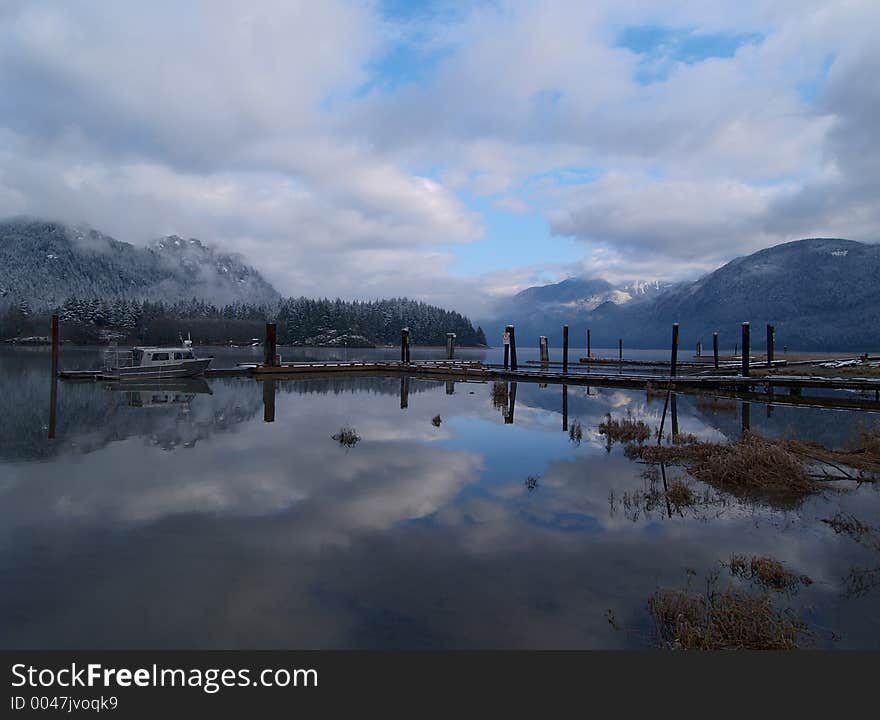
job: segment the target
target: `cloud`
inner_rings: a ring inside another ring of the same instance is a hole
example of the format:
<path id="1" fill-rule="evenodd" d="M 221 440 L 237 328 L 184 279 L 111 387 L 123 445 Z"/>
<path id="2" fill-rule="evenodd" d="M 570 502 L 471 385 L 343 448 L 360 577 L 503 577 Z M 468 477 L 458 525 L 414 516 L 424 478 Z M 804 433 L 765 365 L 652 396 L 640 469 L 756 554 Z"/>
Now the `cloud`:
<path id="1" fill-rule="evenodd" d="M 880 62 L 871 32 L 880 11 L 868 0 L 839 4 L 757 0 L 731 5 L 646 2 L 501 2 L 403 14 L 372 2 L 266 2 L 254 8 L 227 0 L 203 6 L 160 1 L 137 6 L 78 1 L 4 4 L 0 14 L 4 29 L 0 49 L 0 215 L 29 214 L 91 224 L 121 239 L 139 242 L 166 232 L 198 237 L 244 254 L 284 292 L 358 297 L 409 294 L 474 313 L 486 307 L 491 293 L 549 271 L 564 274 L 574 266 L 554 260 L 555 243 L 584 240 L 585 262 L 619 278 L 636 265 L 651 277 L 680 276 L 770 244 L 809 235 L 841 235 L 876 241 L 880 217 L 875 202 L 880 174 L 872 127 L 879 106 L 874 82 Z M 533 260 L 498 277 L 504 258 L 465 279 L 449 274 L 463 244 L 481 242 L 492 230 L 468 204 L 474 196 L 498 212 L 544 221 L 548 233 L 531 241 Z"/>

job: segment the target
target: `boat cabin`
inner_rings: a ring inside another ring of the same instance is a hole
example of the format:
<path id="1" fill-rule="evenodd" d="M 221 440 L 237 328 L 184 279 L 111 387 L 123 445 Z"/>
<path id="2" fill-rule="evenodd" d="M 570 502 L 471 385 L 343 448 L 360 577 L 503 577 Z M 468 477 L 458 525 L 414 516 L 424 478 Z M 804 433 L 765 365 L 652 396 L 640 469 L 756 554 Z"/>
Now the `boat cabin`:
<path id="1" fill-rule="evenodd" d="M 191 360 L 196 359 L 190 347 L 165 348 L 153 347 L 136 347 L 132 349 L 133 361 L 133 365 L 138 367 L 179 362 L 183 360 Z"/>

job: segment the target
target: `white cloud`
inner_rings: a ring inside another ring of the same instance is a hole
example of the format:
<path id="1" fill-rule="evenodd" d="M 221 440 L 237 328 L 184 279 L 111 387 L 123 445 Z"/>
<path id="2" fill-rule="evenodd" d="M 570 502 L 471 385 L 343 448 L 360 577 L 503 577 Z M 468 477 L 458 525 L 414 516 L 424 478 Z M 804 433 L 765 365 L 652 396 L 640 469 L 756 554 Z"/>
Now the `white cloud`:
<path id="1" fill-rule="evenodd" d="M 880 217 L 874 201 L 880 182 L 880 164 L 872 127 L 880 105 L 875 87 L 880 60 L 872 34 L 880 13 L 868 0 L 837 4 L 759 0 L 732 4 L 624 2 L 514 2 L 481 4 L 424 21 L 383 18 L 375 4 L 356 2 L 266 2 L 254 7 L 226 0 L 205 6 L 163 1 L 143 5 L 74 2 L 8 3 L 0 11 L 0 119 L 0 214 L 26 213 L 91 224 L 122 239 L 139 242 L 166 231 L 196 236 L 245 253 L 283 292 L 356 296 L 411 294 L 473 312 L 486 305 L 487 296 L 552 269 L 545 265 L 464 280 L 451 278 L 452 244 L 480 241 L 484 224 L 464 203 L 465 193 L 485 197 L 499 211 L 542 214 L 555 232 L 585 240 L 585 262 L 616 277 L 636 264 L 651 276 L 686 274 L 766 245 L 807 235 L 843 235 L 876 241 Z M 635 79 L 643 57 L 614 43 L 620 29 L 653 24 L 701 33 L 758 33 L 763 39 L 745 44 L 732 56 L 687 63 L 665 58 L 666 77 L 644 86 Z M 401 82 L 381 82 L 375 62 L 401 42 L 423 66 L 410 68 Z"/>

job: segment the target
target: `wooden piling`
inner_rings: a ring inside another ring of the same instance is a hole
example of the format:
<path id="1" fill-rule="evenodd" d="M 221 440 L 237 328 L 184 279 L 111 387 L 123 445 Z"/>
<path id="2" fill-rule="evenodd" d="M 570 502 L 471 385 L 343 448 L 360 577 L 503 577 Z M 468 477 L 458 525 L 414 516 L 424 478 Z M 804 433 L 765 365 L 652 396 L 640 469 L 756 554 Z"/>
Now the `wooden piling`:
<path id="1" fill-rule="evenodd" d="M 742 371 L 741 373 L 743 377 L 749 377 L 750 373 L 749 369 L 750 355 L 750 322 L 742 322 Z"/>
<path id="2" fill-rule="evenodd" d="M 672 327 L 672 336 L 671 359 L 671 363 L 670 361 L 671 368 L 670 372 L 671 376 L 676 376 L 677 372 L 677 359 L 679 340 L 679 323 L 674 323 Z"/>
<path id="3" fill-rule="evenodd" d="M 455 381 L 447 380 L 445 384 L 445 389 L 446 395 L 454 395 L 455 391 Z"/>
<path id="4" fill-rule="evenodd" d="M 564 324 L 563 329 L 563 374 L 568 374 L 568 361 L 569 339 L 569 326 Z"/>
<path id="5" fill-rule="evenodd" d="M 505 329 L 503 337 L 504 353 L 504 368 L 507 369 L 509 368 L 510 353 L 510 333 L 511 327 L 509 324 Z"/>
<path id="6" fill-rule="evenodd" d="M 751 403 L 748 401 L 742 401 L 741 416 L 742 423 L 741 427 L 743 435 L 750 432 L 750 415 Z"/>
<path id="7" fill-rule="evenodd" d="M 545 363 L 549 363 L 549 344 L 547 336 L 539 336 L 539 342 L 540 362 Z"/>
<path id="8" fill-rule="evenodd" d="M 713 344 L 714 366 L 717 370 L 719 366 L 719 337 L 717 332 L 713 332 Z"/>
<path id="9" fill-rule="evenodd" d="M 276 367 L 277 328 L 275 323 L 266 323 L 265 331 L 264 354 L 264 365 L 268 367 Z"/>
<path id="10" fill-rule="evenodd" d="M 401 329 L 401 363 L 410 363 L 410 332 L 408 327 Z"/>
<path id="11" fill-rule="evenodd" d="M 775 331 L 775 327 L 771 324 L 767 324 L 766 329 L 767 355 L 767 366 L 771 367 L 774 360 Z"/>
<path id="12" fill-rule="evenodd" d="M 454 359 L 456 339 L 456 333 L 447 333 L 446 340 L 446 357 L 450 360 Z"/>
<path id="13" fill-rule="evenodd" d="M 510 368 L 514 371 L 518 369 L 516 352 L 515 329 L 513 325 L 508 326 L 510 335 Z"/>
<path id="14" fill-rule="evenodd" d="M 587 336 L 586 355 L 587 359 L 590 359 L 591 355 L 591 330 L 587 328 L 586 334 L 587 332 Z"/>
<path id="15" fill-rule="evenodd" d="M 623 338 L 619 339 L 619 361 L 622 362 L 623 360 L 623 346 L 622 339 Z"/>
<path id="16" fill-rule="evenodd" d="M 698 340 L 696 348 L 696 357 L 702 357 L 702 342 Z"/>

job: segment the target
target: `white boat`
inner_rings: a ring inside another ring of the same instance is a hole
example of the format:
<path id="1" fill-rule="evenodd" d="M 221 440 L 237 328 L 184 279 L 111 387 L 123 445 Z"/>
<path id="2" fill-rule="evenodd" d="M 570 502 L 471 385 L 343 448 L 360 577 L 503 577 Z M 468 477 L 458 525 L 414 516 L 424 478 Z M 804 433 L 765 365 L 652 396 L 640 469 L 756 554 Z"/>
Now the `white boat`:
<path id="1" fill-rule="evenodd" d="M 212 358 L 197 358 L 194 353 L 191 340 L 185 340 L 180 347 L 137 346 L 126 352 L 116 348 L 105 351 L 105 375 L 120 380 L 139 380 L 155 378 L 193 377 L 202 375 L 211 362 Z"/>

